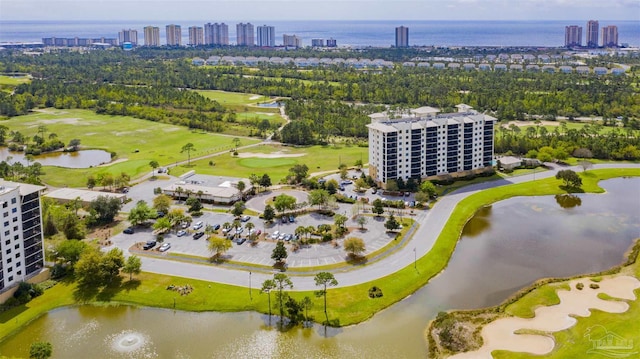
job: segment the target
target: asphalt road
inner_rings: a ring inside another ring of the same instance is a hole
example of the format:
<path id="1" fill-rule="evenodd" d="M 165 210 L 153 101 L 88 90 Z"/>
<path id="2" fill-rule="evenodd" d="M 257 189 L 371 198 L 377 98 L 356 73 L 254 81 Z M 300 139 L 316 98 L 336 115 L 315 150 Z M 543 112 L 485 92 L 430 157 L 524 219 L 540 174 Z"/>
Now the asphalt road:
<path id="1" fill-rule="evenodd" d="M 579 167 L 563 167 L 553 166 L 552 170 L 468 186 L 442 197 L 434 207 L 418 218 L 420 226 L 409 243 L 403 248 L 389 255 L 381 260 L 364 267 L 354 267 L 351 271 L 339 272 L 334 274 L 340 286 L 349 286 L 371 281 L 391 274 L 405 267 L 412 265 L 415 257 L 419 258 L 425 255 L 433 246 L 437 238 L 457 204 L 466 197 L 485 189 L 516 183 L 520 183 L 554 176 L 558 169 L 572 169 L 580 172 Z M 185 277 L 228 284 L 248 287 L 251 281 L 253 288 L 257 288 L 263 281 L 272 277 L 272 272 L 242 270 L 165 260 L 155 258 L 143 257 L 142 262 L 144 271 Z M 317 289 L 314 282 L 313 276 L 289 274 L 294 284 L 294 290 L 312 290 Z M 640 165 L 630 164 L 607 164 L 603 165 L 595 165 L 594 168 L 638 168 Z"/>

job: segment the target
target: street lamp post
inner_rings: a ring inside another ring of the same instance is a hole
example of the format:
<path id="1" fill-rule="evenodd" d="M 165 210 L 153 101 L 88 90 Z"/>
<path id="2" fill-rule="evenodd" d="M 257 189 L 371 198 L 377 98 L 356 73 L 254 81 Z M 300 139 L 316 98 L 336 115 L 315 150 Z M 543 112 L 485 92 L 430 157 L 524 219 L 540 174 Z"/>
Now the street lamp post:
<path id="1" fill-rule="evenodd" d="M 415 246 L 413 250 L 414 252 L 414 267 L 417 271 L 417 256 L 416 249 Z"/>
<path id="2" fill-rule="evenodd" d="M 252 300 L 252 296 L 251 283 L 251 277 L 252 273 L 250 270 L 249 275 L 249 288 L 250 300 Z"/>

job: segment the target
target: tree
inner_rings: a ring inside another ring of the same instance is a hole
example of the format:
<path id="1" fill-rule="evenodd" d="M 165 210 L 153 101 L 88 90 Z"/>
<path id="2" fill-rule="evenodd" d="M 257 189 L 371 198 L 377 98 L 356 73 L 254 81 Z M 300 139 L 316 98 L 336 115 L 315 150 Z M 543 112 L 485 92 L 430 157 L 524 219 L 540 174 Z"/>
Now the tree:
<path id="1" fill-rule="evenodd" d="M 272 314 L 271 309 L 270 292 L 274 289 L 276 288 L 276 284 L 274 280 L 268 279 L 262 283 L 261 293 L 266 293 L 268 294 L 268 298 L 269 316 L 271 317 Z"/>
<path id="2" fill-rule="evenodd" d="M 138 256 L 132 255 L 127 258 L 127 259 L 123 267 L 122 266 L 122 271 L 130 275 L 130 282 L 132 279 L 132 275 L 134 274 L 138 275 L 141 271 L 141 264 L 142 266 L 141 260 Z"/>
<path id="3" fill-rule="evenodd" d="M 308 197 L 308 202 L 312 205 L 316 205 L 320 208 L 326 206 L 327 203 L 330 195 L 328 191 L 323 189 L 317 189 L 310 191 Z"/>
<path id="4" fill-rule="evenodd" d="M 234 151 L 237 151 L 238 147 L 239 147 L 241 142 L 239 138 L 235 137 L 237 138 L 233 138 L 233 140 L 232 140 L 234 144 Z"/>
<path id="5" fill-rule="evenodd" d="M 277 262 L 278 263 L 280 263 L 288 257 L 288 254 L 283 242 L 282 241 L 278 241 L 272 253 L 271 258 Z"/>
<path id="6" fill-rule="evenodd" d="M 187 143 L 181 148 L 181 152 L 179 153 L 187 152 L 188 158 L 188 166 L 190 166 L 190 155 L 192 151 L 195 151 L 195 148 L 193 144 L 191 143 Z"/>
<path id="7" fill-rule="evenodd" d="M 283 291 L 286 288 L 293 288 L 293 284 L 290 278 L 286 274 L 282 273 L 275 273 L 273 280 L 278 291 L 278 298 L 280 310 L 280 320 L 282 323 L 283 313 L 284 315 L 283 304 L 284 304 Z"/>
<path id="8" fill-rule="evenodd" d="M 114 248 L 102 256 L 99 267 L 100 269 L 100 276 L 103 283 L 109 283 L 115 278 L 119 275 L 120 270 L 124 265 L 124 256 L 122 250 L 118 248 Z"/>
<path id="9" fill-rule="evenodd" d="M 316 295 L 321 296 L 320 295 L 324 297 L 324 312 L 327 325 L 329 321 L 328 319 L 327 306 L 327 286 L 337 286 L 338 282 L 335 278 L 333 274 L 328 272 L 319 272 L 314 278 L 316 287 L 321 285 L 322 289 L 316 292 Z"/>
<path id="10" fill-rule="evenodd" d="M 134 226 L 145 222 L 149 219 L 154 217 L 158 214 L 151 208 L 148 205 L 143 199 L 137 202 L 135 207 L 130 210 L 128 217 L 128 221 Z"/>
<path id="11" fill-rule="evenodd" d="M 73 139 L 69 142 L 68 146 L 72 148 L 72 151 L 77 151 L 79 146 L 81 142 L 81 140 L 79 139 Z"/>
<path id="12" fill-rule="evenodd" d="M 398 229 L 400 226 L 400 225 L 393 215 L 394 214 L 391 214 L 385 224 L 385 228 L 390 231 L 394 231 Z"/>
<path id="13" fill-rule="evenodd" d="M 155 223 L 153 225 L 153 229 L 157 231 L 159 232 L 157 233 L 163 233 L 170 230 L 173 226 L 169 217 L 164 217 L 157 219 Z"/>
<path id="14" fill-rule="evenodd" d="M 356 222 L 361 226 L 359 227 L 363 230 L 365 229 L 365 225 L 368 221 L 366 217 L 362 216 L 358 216 L 358 219 L 357 217 Z"/>
<path id="15" fill-rule="evenodd" d="M 368 187 L 367 186 L 367 183 L 365 179 L 361 178 L 358 178 L 354 183 L 354 190 L 357 192 L 362 192 L 364 188 Z"/>
<path id="16" fill-rule="evenodd" d="M 194 197 L 190 197 L 186 200 L 185 204 L 190 208 L 188 208 L 188 212 L 197 212 L 201 210 L 202 210 L 203 206 L 199 199 L 198 199 Z"/>
<path id="17" fill-rule="evenodd" d="M 313 303 L 310 297 L 309 296 L 305 296 L 301 302 L 301 304 L 304 309 L 305 313 L 304 317 L 305 321 L 305 324 L 309 322 L 310 319 L 308 315 L 308 310 L 312 308 L 313 307 Z"/>
<path id="18" fill-rule="evenodd" d="M 115 217 L 122 206 L 122 204 L 118 198 L 112 197 L 103 196 L 99 196 L 90 203 L 90 208 L 96 212 L 98 222 L 103 223 L 108 223 L 112 222 Z"/>
<path id="19" fill-rule="evenodd" d="M 87 179 L 87 187 L 90 191 L 91 190 L 95 187 L 97 183 L 96 182 L 96 178 L 94 176 L 90 175 Z"/>
<path id="20" fill-rule="evenodd" d="M 345 250 L 349 255 L 351 257 L 357 257 L 361 255 L 365 250 L 365 245 L 364 241 L 360 238 L 354 237 L 349 237 L 344 241 L 343 245 Z"/>
<path id="21" fill-rule="evenodd" d="M 341 214 L 335 214 L 334 217 L 334 224 L 338 227 L 342 228 L 345 224 L 348 219 L 347 217 Z"/>
<path id="22" fill-rule="evenodd" d="M 593 167 L 593 163 L 587 160 L 583 160 L 578 162 L 578 165 L 582 167 L 584 173 L 586 170 L 591 168 Z"/>
<path id="23" fill-rule="evenodd" d="M 426 193 L 429 197 L 429 198 L 433 198 L 436 196 L 437 192 L 435 185 L 432 182 L 428 181 L 424 181 L 424 182 L 420 184 L 420 192 Z"/>
<path id="24" fill-rule="evenodd" d="M 245 189 L 246 189 L 246 185 L 244 181 L 238 181 L 237 185 L 236 186 L 241 195 L 242 197 Z"/>
<path id="25" fill-rule="evenodd" d="M 265 221 L 270 222 L 275 218 L 275 212 L 274 208 L 270 205 L 266 205 L 263 214 L 263 218 Z"/>
<path id="26" fill-rule="evenodd" d="M 359 159 L 355 161 L 355 165 L 359 171 L 360 170 L 361 170 L 363 166 L 363 162 L 362 159 Z"/>
<path id="27" fill-rule="evenodd" d="M 373 204 L 372 212 L 376 214 L 378 216 L 382 215 L 384 212 L 384 205 L 383 201 L 379 198 L 377 198 L 373 201 L 372 205 Z"/>
<path id="28" fill-rule="evenodd" d="M 295 167 L 290 168 L 289 172 L 294 181 L 294 183 L 300 183 L 302 180 L 308 176 L 308 172 L 309 168 L 304 164 L 297 164 L 293 166 Z"/>
<path id="29" fill-rule="evenodd" d="M 329 179 L 325 184 L 325 188 L 330 195 L 332 195 L 336 193 L 338 189 L 339 186 L 337 181 L 334 179 Z"/>
<path id="30" fill-rule="evenodd" d="M 215 236 L 209 237 L 208 249 L 213 252 L 216 259 L 218 258 L 232 247 L 232 242 L 226 238 Z"/>
<path id="31" fill-rule="evenodd" d="M 153 199 L 153 207 L 156 211 L 165 213 L 166 214 L 168 213 L 171 205 L 171 199 L 168 195 L 162 194 L 160 194 Z"/>
<path id="32" fill-rule="evenodd" d="M 274 206 L 276 210 L 282 213 L 287 210 L 291 210 L 295 209 L 296 199 L 295 197 L 284 194 L 280 194 L 280 195 L 276 197 L 274 202 Z"/>
<path id="33" fill-rule="evenodd" d="M 101 271 L 100 270 L 101 253 L 95 247 L 88 247 L 82 253 L 74 268 L 75 276 L 80 286 L 98 285 L 102 283 Z"/>
<path id="34" fill-rule="evenodd" d="M 242 215 L 245 209 L 245 204 L 243 201 L 239 201 L 235 203 L 234 203 L 233 207 L 231 211 L 231 212 L 234 216 L 238 217 Z"/>
<path id="35" fill-rule="evenodd" d="M 46 359 L 51 357 L 52 353 L 52 344 L 48 342 L 35 342 L 31 344 L 29 352 L 29 359 Z"/>
<path id="36" fill-rule="evenodd" d="M 87 248 L 87 244 L 85 242 L 77 240 L 64 240 L 59 243 L 55 248 L 55 259 L 65 262 L 69 262 L 73 267 L 78 261 L 83 251 Z"/>
<path id="37" fill-rule="evenodd" d="M 155 178 L 155 170 L 159 167 L 159 163 L 155 160 L 151 160 L 149 163 L 149 165 L 152 169 L 152 178 Z"/>
<path id="38" fill-rule="evenodd" d="M 556 173 L 556 179 L 561 179 L 564 183 L 565 186 L 578 188 L 582 186 L 582 181 L 579 175 L 575 172 L 571 170 L 561 170 Z"/>
<path id="39" fill-rule="evenodd" d="M 261 178 L 259 184 L 262 187 L 266 189 L 272 185 L 271 179 L 270 179 L 269 175 L 265 173 Z"/>

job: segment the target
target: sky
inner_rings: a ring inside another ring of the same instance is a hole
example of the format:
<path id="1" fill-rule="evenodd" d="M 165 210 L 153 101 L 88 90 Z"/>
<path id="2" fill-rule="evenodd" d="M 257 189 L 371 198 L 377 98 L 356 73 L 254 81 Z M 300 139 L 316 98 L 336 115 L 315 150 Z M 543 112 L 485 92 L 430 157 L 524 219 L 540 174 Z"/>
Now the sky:
<path id="1" fill-rule="evenodd" d="M 241 20 L 249 21 L 264 20 L 475 20 L 586 20 L 590 19 L 611 20 L 640 20 L 640 0 L 264 0 L 260 1 L 252 0 L 0 0 L 0 21 L 51 20 L 125 20 L 170 21 L 187 20 L 218 21 Z"/>

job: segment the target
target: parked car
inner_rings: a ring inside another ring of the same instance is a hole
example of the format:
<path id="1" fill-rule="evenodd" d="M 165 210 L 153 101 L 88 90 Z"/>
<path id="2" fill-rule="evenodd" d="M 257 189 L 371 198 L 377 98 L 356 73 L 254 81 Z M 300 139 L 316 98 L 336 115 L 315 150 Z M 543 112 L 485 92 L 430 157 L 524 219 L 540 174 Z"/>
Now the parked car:
<path id="1" fill-rule="evenodd" d="M 241 217 L 241 221 L 244 222 L 246 222 L 250 220 L 250 217 L 247 215 L 245 215 Z"/>
<path id="2" fill-rule="evenodd" d="M 171 243 L 167 243 L 169 242 L 163 244 L 159 247 L 159 251 L 164 252 L 171 248 Z"/>
<path id="3" fill-rule="evenodd" d="M 187 234 L 188 233 L 184 230 L 181 230 L 177 232 L 177 236 L 180 237 L 181 237 Z"/>
<path id="4" fill-rule="evenodd" d="M 280 235 L 279 231 L 276 231 L 272 233 L 270 237 L 272 239 L 278 239 L 279 235 Z"/>
<path id="5" fill-rule="evenodd" d="M 287 235 L 286 233 L 282 233 L 278 236 L 278 240 L 284 240 L 284 239 Z"/>
<path id="6" fill-rule="evenodd" d="M 244 230 L 244 228 L 240 227 L 238 228 L 237 228 L 235 232 L 237 233 L 235 234 L 241 234 Z"/>
<path id="7" fill-rule="evenodd" d="M 341 183 L 341 185 L 346 185 L 354 183 L 350 180 L 343 180 Z"/>
<path id="8" fill-rule="evenodd" d="M 165 212 L 161 211 L 157 211 L 157 218 L 161 218 L 165 216 L 166 215 Z"/>
<path id="9" fill-rule="evenodd" d="M 377 192 L 377 188 L 373 188 L 372 190 L 372 194 L 376 194 Z"/>
<path id="10" fill-rule="evenodd" d="M 262 231 L 258 229 L 255 233 L 257 237 L 258 236 L 261 235 Z"/>
<path id="11" fill-rule="evenodd" d="M 341 191 L 345 191 L 345 187 L 341 185 L 339 187 L 340 192 Z"/>
<path id="12" fill-rule="evenodd" d="M 203 235 L 204 237 L 204 232 L 197 232 L 193 235 L 193 239 L 196 240 L 202 237 Z"/>
<path id="13" fill-rule="evenodd" d="M 201 221 L 194 223 L 193 229 L 196 230 L 201 229 L 203 226 L 204 225 L 202 221 Z"/>
<path id="14" fill-rule="evenodd" d="M 219 230 L 221 226 L 219 225 L 221 224 L 215 224 L 214 226 L 213 224 L 213 229 L 215 230 Z"/>
<path id="15" fill-rule="evenodd" d="M 189 223 L 188 222 L 184 222 L 181 224 L 181 228 L 183 229 L 187 229 L 189 227 Z"/>
<path id="16" fill-rule="evenodd" d="M 237 239 L 236 243 L 239 245 L 243 244 L 246 240 L 246 238 L 245 237 L 241 237 Z"/>
<path id="17" fill-rule="evenodd" d="M 289 241 L 294 237 L 290 234 L 286 234 L 284 238 L 285 241 Z"/>
<path id="18" fill-rule="evenodd" d="M 129 188 L 127 187 L 125 187 L 121 189 L 122 193 L 127 193 L 129 192 Z"/>
<path id="19" fill-rule="evenodd" d="M 133 234 L 134 232 L 133 228 L 130 227 L 126 228 L 124 231 L 123 229 L 123 233 L 128 234 Z"/>
<path id="20" fill-rule="evenodd" d="M 228 233 L 232 230 L 232 227 L 227 227 L 229 228 L 224 228 L 222 231 L 222 233 L 226 235 Z"/>
<path id="21" fill-rule="evenodd" d="M 281 218 L 281 222 L 284 223 L 288 223 L 288 218 L 286 216 L 282 216 Z"/>
<path id="22" fill-rule="evenodd" d="M 294 223 L 295 221 L 295 217 L 292 215 L 290 215 L 289 218 L 288 217 L 290 223 Z"/>
<path id="23" fill-rule="evenodd" d="M 157 243 L 156 241 L 152 240 L 148 241 L 147 241 L 143 247 L 144 250 L 148 250 L 154 248 Z"/>

